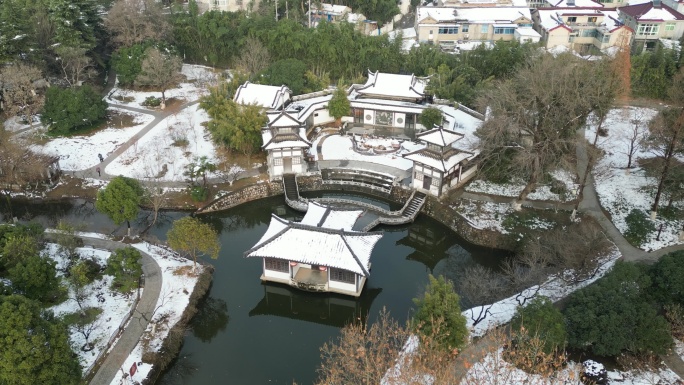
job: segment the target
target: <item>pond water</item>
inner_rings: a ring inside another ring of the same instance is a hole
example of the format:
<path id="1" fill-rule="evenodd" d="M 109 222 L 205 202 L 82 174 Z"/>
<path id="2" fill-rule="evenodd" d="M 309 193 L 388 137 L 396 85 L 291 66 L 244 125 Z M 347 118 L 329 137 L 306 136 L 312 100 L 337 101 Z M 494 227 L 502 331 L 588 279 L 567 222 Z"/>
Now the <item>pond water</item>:
<path id="1" fill-rule="evenodd" d="M 382 308 L 387 308 L 393 317 L 403 322 L 410 316 L 413 298 L 419 295 L 427 281 L 428 274 L 443 274 L 455 280 L 467 265 L 476 263 L 495 268 L 508 253 L 470 245 L 439 223 L 421 214 L 412 225 L 377 228 L 385 233 L 373 251 L 371 275 L 360 298 L 297 291 L 286 286 L 260 283 L 261 265 L 260 260 L 243 258 L 243 252 L 253 246 L 265 232 L 272 214 L 298 221 L 303 215 L 286 207 L 281 196 L 252 202 L 224 212 L 199 217 L 219 230 L 222 247 L 219 259 L 205 261 L 215 266 L 213 283 L 207 298 L 203 300 L 187 334 L 180 354 L 171 367 L 158 379 L 158 384 L 293 384 L 311 384 L 317 377 L 316 369 L 320 363 L 319 349 L 323 344 L 336 338 L 341 327 L 354 320 L 375 319 Z M 26 219 L 32 218 L 53 227 L 59 219 L 84 223 L 87 231 L 124 233 L 125 225 L 118 228 L 105 217 L 96 212 L 92 203 L 77 201 L 45 205 L 13 205 L 11 215 Z M 149 233 L 163 240 L 172 220 L 188 214 L 167 211 Z M 133 227 L 143 228 L 148 213 L 143 213 Z M 7 206 L 0 210 L 7 219 Z"/>

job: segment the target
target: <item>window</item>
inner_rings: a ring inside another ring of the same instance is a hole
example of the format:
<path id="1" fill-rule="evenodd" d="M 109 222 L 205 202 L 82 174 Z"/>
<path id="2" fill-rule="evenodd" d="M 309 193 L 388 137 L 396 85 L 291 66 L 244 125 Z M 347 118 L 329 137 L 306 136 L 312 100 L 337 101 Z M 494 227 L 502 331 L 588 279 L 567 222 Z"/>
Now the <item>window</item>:
<path id="1" fill-rule="evenodd" d="M 488 25 L 482 25 L 481 28 L 481 33 L 485 34 L 488 33 Z"/>
<path id="2" fill-rule="evenodd" d="M 282 158 L 274 158 L 274 166 L 282 166 Z"/>
<path id="3" fill-rule="evenodd" d="M 265 263 L 265 268 L 268 270 L 283 272 L 289 272 L 289 266 L 288 261 L 284 260 L 270 258 L 266 258 L 264 259 Z"/>
<path id="4" fill-rule="evenodd" d="M 586 29 L 582 31 L 582 37 L 596 37 L 597 33 L 597 30 L 595 29 Z"/>
<path id="5" fill-rule="evenodd" d="M 597 17 L 588 17 L 588 22 L 591 23 L 596 23 L 597 21 Z"/>
<path id="6" fill-rule="evenodd" d="M 658 34 L 659 29 L 659 25 L 655 24 L 640 24 L 637 31 L 637 35 L 648 36 L 657 36 Z"/>
<path id="7" fill-rule="evenodd" d="M 439 27 L 438 32 L 440 34 L 458 34 L 458 27 Z"/>
<path id="8" fill-rule="evenodd" d="M 433 34 L 433 30 L 429 30 L 429 34 L 432 35 Z"/>
<path id="9" fill-rule="evenodd" d="M 330 268 L 330 280 L 340 282 L 354 284 L 355 282 L 355 273 L 348 271 L 334 268 Z"/>
<path id="10" fill-rule="evenodd" d="M 469 31 L 469 24 L 463 24 L 461 27 L 462 33 L 468 33 Z"/>
<path id="11" fill-rule="evenodd" d="M 675 28 L 675 24 L 673 23 L 666 23 L 665 26 L 665 31 L 673 31 Z"/>
<path id="12" fill-rule="evenodd" d="M 494 34 L 514 34 L 515 28 L 513 27 L 494 27 Z"/>
<path id="13" fill-rule="evenodd" d="M 568 17 L 568 18 L 567 22 L 572 23 L 573 23 L 577 21 L 577 17 Z"/>

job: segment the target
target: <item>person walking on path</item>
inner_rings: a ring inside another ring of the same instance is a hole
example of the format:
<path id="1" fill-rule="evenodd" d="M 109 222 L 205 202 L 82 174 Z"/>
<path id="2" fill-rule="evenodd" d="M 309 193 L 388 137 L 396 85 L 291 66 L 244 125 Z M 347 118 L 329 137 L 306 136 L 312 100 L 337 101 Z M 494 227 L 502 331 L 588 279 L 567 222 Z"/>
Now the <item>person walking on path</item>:
<path id="1" fill-rule="evenodd" d="M 98 152 L 98 156 L 101 163 L 104 161 L 103 155 L 99 153 Z"/>
<path id="2" fill-rule="evenodd" d="M 96 172 L 98 173 L 98 177 L 102 176 L 101 175 L 101 170 L 99 166 L 97 167 L 96 168 Z"/>

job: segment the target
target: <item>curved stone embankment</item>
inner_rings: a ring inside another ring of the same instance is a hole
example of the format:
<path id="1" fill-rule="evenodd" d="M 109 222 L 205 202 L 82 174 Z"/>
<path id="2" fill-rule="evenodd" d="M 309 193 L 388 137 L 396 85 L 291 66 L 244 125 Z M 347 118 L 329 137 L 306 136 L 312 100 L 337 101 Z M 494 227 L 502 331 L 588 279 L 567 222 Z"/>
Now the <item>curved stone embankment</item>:
<path id="1" fill-rule="evenodd" d="M 479 229 L 471 226 L 466 219 L 453 210 L 449 205 L 432 196 L 428 196 L 427 200 L 420 212 L 443 224 L 451 229 L 465 240 L 475 245 L 506 250 L 514 250 L 516 243 L 514 237 L 491 230 Z M 282 182 L 278 180 L 261 183 L 243 188 L 217 199 L 195 212 L 198 214 L 202 214 L 230 209 L 241 204 L 269 197 L 280 195 L 284 193 Z M 402 186 L 395 186 L 388 195 L 377 190 L 359 185 L 335 185 L 323 184 L 320 175 L 306 175 L 297 177 L 299 191 L 307 192 L 324 191 L 336 191 L 357 192 L 386 199 L 396 203 L 402 205 L 410 198 L 413 190 Z"/>

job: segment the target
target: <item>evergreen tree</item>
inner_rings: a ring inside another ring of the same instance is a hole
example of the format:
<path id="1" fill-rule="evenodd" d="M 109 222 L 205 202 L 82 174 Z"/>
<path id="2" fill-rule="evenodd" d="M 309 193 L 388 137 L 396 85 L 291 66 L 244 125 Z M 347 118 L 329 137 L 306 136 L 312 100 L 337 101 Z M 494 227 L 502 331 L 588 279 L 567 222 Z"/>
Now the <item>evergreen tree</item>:
<path id="1" fill-rule="evenodd" d="M 421 335 L 432 337 L 439 348 L 450 351 L 463 349 L 468 340 L 468 331 L 465 318 L 461 313 L 459 296 L 454 290 L 453 284 L 442 276 L 436 278 L 430 275 L 428 284 L 422 297 L 412 300 L 417 307 L 413 317 L 413 325 Z"/>
<path id="2" fill-rule="evenodd" d="M 537 297 L 524 307 L 518 307 L 516 313 L 511 321 L 511 327 L 512 331 L 517 332 L 523 328 L 525 329 L 524 335 L 532 337 L 537 337 L 544 341 L 544 353 L 551 353 L 557 350 L 565 347 L 567 336 L 564 319 L 562 313 L 554 306 L 552 301 L 546 297 Z"/>
<path id="3" fill-rule="evenodd" d="M 139 206 L 144 193 L 144 191 L 137 180 L 121 176 L 117 176 L 111 180 L 105 188 L 98 191 L 96 203 L 96 209 L 110 217 L 118 226 L 126 220 L 128 229 L 128 234 L 130 237 L 130 221 L 136 218 L 139 210 Z"/>
<path id="4" fill-rule="evenodd" d="M 111 254 L 107 262 L 105 273 L 114 276 L 112 284 L 113 289 L 126 293 L 137 287 L 139 279 L 142 273 L 142 267 L 141 263 L 142 255 L 137 249 L 130 247 L 117 250 Z"/>
<path id="5" fill-rule="evenodd" d="M 337 120 L 337 124 L 339 124 L 342 117 L 350 115 L 351 111 L 350 103 L 348 99 L 346 91 L 342 84 L 338 84 L 337 88 L 334 92 L 332 97 L 328 104 L 328 108 L 329 114 Z"/>
<path id="6" fill-rule="evenodd" d="M 216 231 L 209 225 L 201 222 L 197 219 L 192 217 L 185 217 L 173 222 L 172 227 L 167 234 L 168 243 L 173 249 L 190 257 L 193 261 L 196 268 L 196 261 L 198 256 L 207 255 L 213 259 L 217 259 L 221 246 Z"/>
<path id="7" fill-rule="evenodd" d="M 13 295 L 5 297 L 0 297 L 0 383 L 19 385 L 33 385 L 37 384 L 54 385 L 66 385 L 79 383 L 81 374 L 77 359 L 69 346 L 67 328 L 49 313 L 41 312 L 39 304 L 19 295 Z"/>
<path id="8" fill-rule="evenodd" d="M 30 299 L 37 300 L 43 302 L 49 302 L 54 300 L 58 297 L 60 287 L 59 280 L 56 275 L 56 263 L 52 260 L 44 258 L 37 254 L 28 257 L 23 261 L 18 263 L 10 269 L 8 275 L 12 283 L 13 288 L 19 293 Z"/>
<path id="9" fill-rule="evenodd" d="M 422 112 L 419 116 L 419 122 L 428 130 L 434 129 L 434 126 L 442 126 L 443 116 L 441 110 L 434 107 L 428 107 L 422 111 Z"/>
<path id="10" fill-rule="evenodd" d="M 72 131 L 90 127 L 105 119 L 108 105 L 101 97 L 101 96 L 88 85 L 77 88 L 72 88 L 64 89 L 57 87 L 50 87 L 46 93 L 46 98 L 41 121 L 47 127 L 49 131 L 60 134 L 67 134 Z"/>

